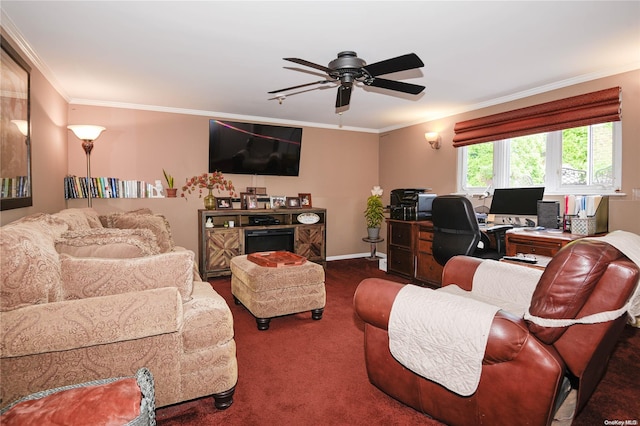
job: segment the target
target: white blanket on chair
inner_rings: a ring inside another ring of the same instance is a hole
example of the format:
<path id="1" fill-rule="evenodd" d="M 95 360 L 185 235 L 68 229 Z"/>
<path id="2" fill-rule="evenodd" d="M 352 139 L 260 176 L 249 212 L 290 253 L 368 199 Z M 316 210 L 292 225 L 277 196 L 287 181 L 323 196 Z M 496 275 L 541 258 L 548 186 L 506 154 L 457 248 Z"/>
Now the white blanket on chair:
<path id="1" fill-rule="evenodd" d="M 482 362 L 492 321 L 499 308 L 483 302 L 412 285 L 407 285 L 398 293 L 391 310 L 388 328 L 390 350 L 392 355 L 408 369 L 463 396 L 474 394 L 479 382 L 482 368 Z"/>
<path id="2" fill-rule="evenodd" d="M 618 230 L 599 238 L 593 238 L 591 239 L 604 241 L 615 247 L 640 268 L 640 236 L 630 232 Z M 634 293 L 631 297 L 628 304 L 629 309 L 628 311 L 631 316 L 636 317 L 640 316 L 640 280 Z"/>

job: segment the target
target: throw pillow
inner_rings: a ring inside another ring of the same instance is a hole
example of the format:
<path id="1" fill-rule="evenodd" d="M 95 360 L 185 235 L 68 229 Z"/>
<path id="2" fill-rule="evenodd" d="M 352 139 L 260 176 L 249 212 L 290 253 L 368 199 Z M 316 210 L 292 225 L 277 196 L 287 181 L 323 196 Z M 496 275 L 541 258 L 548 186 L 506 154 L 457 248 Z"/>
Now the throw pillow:
<path id="1" fill-rule="evenodd" d="M 152 231 L 156 237 L 157 242 L 161 252 L 164 253 L 171 251 L 175 245 L 172 237 L 169 223 L 164 216 L 144 213 L 125 213 L 121 214 L 113 214 L 108 216 L 106 222 L 110 228 L 131 229 L 148 229 Z"/>
<path id="2" fill-rule="evenodd" d="M 134 291 L 166 287 L 177 287 L 184 302 L 191 299 L 193 287 L 193 265 L 195 256 L 193 252 L 185 250 L 151 256 L 127 259 L 87 258 L 77 258 L 64 254 L 60 255 L 61 263 L 62 289 L 65 300 L 77 299 L 118 294 Z"/>
<path id="3" fill-rule="evenodd" d="M 129 258 L 148 256 L 160 253 L 160 249 L 156 241 L 156 237 L 150 229 L 125 229 L 95 228 L 87 230 L 65 232 L 60 238 L 56 239 L 55 246 L 58 253 L 62 253 L 77 257 Z"/>
<path id="4" fill-rule="evenodd" d="M 68 228 L 70 231 L 77 230 L 90 229 L 91 227 L 88 219 L 85 213 L 85 209 L 79 208 L 68 208 L 52 215 L 68 224 Z"/>
<path id="5" fill-rule="evenodd" d="M 42 231 L 41 226 L 28 223 L 20 223 L 3 226 L 0 230 L 0 311 L 8 311 L 26 306 L 51 302 L 59 300 L 60 296 L 60 264 L 54 246 L 54 237 Z"/>

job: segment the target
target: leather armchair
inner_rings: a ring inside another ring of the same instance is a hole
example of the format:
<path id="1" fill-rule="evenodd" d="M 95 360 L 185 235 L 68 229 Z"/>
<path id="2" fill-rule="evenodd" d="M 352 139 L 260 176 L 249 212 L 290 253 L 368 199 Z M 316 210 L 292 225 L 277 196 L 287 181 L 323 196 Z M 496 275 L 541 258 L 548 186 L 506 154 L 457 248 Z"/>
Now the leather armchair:
<path id="1" fill-rule="evenodd" d="M 574 416 L 583 408 L 603 375 L 610 355 L 627 319 L 626 315 L 603 323 L 575 325 L 559 328 L 541 327 L 503 310 L 499 310 L 492 322 L 483 360 L 479 385 L 472 395 L 463 397 L 434 382 L 417 375 L 395 360 L 389 349 L 388 323 L 394 299 L 404 285 L 371 277 L 360 282 L 354 298 L 355 311 L 365 323 L 365 354 L 367 371 L 371 383 L 392 397 L 448 425 L 490 424 L 497 425 L 524 422 L 531 425 L 546 425 L 552 422 L 563 384 L 569 379 L 577 401 Z M 529 310 L 532 315 L 547 318 L 581 318 L 587 315 L 622 308 L 633 293 L 640 274 L 638 267 L 608 243 L 591 240 L 578 240 L 562 249 L 543 272 L 534 290 Z M 456 284 L 464 290 L 472 291 L 474 274 L 481 263 L 494 261 L 456 255 L 444 267 L 442 286 Z"/>

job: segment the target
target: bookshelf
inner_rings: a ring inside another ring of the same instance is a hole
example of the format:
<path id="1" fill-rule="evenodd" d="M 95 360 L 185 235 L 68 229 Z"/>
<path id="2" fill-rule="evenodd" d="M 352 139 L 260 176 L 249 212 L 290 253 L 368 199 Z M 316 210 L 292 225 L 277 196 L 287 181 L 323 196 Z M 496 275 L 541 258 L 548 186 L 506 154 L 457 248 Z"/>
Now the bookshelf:
<path id="1" fill-rule="evenodd" d="M 152 198 L 155 190 L 155 185 L 144 181 L 132 180 L 127 180 L 110 177 L 94 177 L 90 179 L 89 185 L 87 185 L 87 178 L 70 175 L 64 178 L 64 189 L 65 199 L 75 199 L 88 198 L 88 190 L 91 190 L 91 198 Z"/>
<path id="2" fill-rule="evenodd" d="M 29 197 L 30 195 L 29 191 L 30 187 L 27 176 L 17 176 L 13 177 L 4 177 L 0 178 L 0 198 L 16 198 Z"/>

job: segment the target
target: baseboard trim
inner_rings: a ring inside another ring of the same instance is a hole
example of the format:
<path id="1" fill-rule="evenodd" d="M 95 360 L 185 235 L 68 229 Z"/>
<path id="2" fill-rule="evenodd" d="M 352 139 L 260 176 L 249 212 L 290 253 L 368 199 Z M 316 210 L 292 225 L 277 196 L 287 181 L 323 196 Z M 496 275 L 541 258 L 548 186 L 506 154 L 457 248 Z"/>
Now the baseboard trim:
<path id="1" fill-rule="evenodd" d="M 333 256 L 328 256 L 326 261 L 352 259 L 366 257 L 368 257 L 372 254 L 369 252 L 365 252 L 361 253 L 356 253 L 343 255 Z M 387 257 L 385 253 L 381 253 L 377 252 L 376 255 L 381 258 L 385 258 Z"/>

